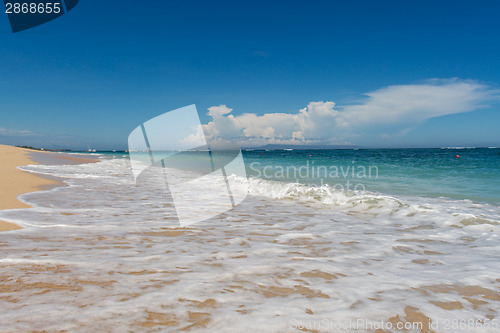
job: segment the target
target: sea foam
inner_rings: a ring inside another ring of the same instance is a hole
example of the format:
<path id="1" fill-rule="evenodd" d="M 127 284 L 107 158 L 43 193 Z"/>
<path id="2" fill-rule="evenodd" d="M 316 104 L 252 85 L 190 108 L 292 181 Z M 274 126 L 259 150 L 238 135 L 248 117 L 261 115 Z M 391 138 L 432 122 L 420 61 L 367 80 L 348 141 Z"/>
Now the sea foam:
<path id="1" fill-rule="evenodd" d="M 337 192 L 326 186 L 314 186 L 232 176 L 234 181 L 249 187 L 250 195 L 237 207 L 219 216 L 183 229 L 176 223 L 167 193 L 155 190 L 155 181 L 140 187 L 134 183 L 127 159 L 115 159 L 93 164 L 58 166 L 34 165 L 21 168 L 28 171 L 63 178 L 68 186 L 22 195 L 21 199 L 31 204 L 34 208 L 1 211 L 0 219 L 21 224 L 25 229 L 2 234 L 1 282 L 2 330 L 8 332 L 32 330 L 112 331 L 135 330 L 178 330 L 234 332 L 249 329 L 270 332 L 293 331 L 310 324 L 319 325 L 318 331 L 328 331 L 334 326 L 362 319 L 373 322 L 387 321 L 396 316 L 402 320 L 408 316 L 408 311 L 417 311 L 444 330 L 447 321 L 469 319 L 489 321 L 498 317 L 499 229 L 500 214 L 498 207 L 466 200 L 388 195 L 368 192 L 354 193 Z M 468 332 L 494 332 L 492 328 L 471 327 Z M 193 197 L 193 204 L 204 204 Z M 359 331 L 372 331 L 361 327 Z"/>

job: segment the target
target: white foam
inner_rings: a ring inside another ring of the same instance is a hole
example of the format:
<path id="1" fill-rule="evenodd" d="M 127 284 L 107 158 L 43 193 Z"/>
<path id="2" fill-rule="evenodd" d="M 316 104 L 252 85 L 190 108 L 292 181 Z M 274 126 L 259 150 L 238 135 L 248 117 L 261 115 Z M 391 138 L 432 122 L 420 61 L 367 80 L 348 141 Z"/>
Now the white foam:
<path id="1" fill-rule="evenodd" d="M 156 191 L 154 180 L 146 189 L 135 185 L 127 160 L 116 159 L 85 165 L 51 166 L 32 165 L 22 169 L 65 178 L 69 186 L 20 196 L 35 208 L 0 212 L 0 219 L 18 222 L 28 228 L 2 234 L 0 267 L 4 286 L 22 286 L 14 292 L 0 294 L 0 325 L 4 331 L 61 330 L 81 331 L 178 330 L 190 325 L 189 312 L 208 313 L 206 327 L 193 327 L 192 331 L 234 332 L 251 329 L 266 332 L 293 331 L 293 324 L 327 320 L 338 323 L 359 319 L 386 320 L 397 314 L 403 319 L 405 306 L 413 306 L 434 321 L 496 318 L 500 309 L 497 303 L 478 294 L 469 297 L 489 302 L 483 305 L 473 305 L 451 286 L 480 286 L 498 293 L 497 282 L 500 271 L 499 208 L 494 206 L 466 201 L 409 197 L 395 197 L 374 193 L 342 193 L 327 187 L 312 187 L 253 179 L 236 181 L 249 184 L 251 194 L 241 205 L 219 217 L 185 228 L 179 228 L 168 209 L 164 192 Z M 460 302 L 464 309 L 444 310 L 430 301 Z M 164 313 L 163 324 L 173 317 L 172 326 L 158 325 L 162 320 L 151 317 L 147 312 Z M 449 286 L 446 292 L 431 292 L 427 286 Z M 150 327 L 140 326 L 148 319 Z M 485 328 L 467 331 L 486 332 Z M 49 283 L 60 287 L 43 287 Z M 203 204 L 192 198 L 194 204 Z"/>

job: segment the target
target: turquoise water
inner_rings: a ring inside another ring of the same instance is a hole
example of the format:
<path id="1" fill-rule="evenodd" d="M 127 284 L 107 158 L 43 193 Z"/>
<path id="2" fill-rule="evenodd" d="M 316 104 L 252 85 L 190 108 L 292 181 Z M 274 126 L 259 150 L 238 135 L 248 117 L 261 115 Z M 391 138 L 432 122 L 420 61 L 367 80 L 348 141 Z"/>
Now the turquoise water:
<path id="1" fill-rule="evenodd" d="M 500 148 L 479 148 L 475 149 L 370 149 L 348 150 L 285 150 L 263 151 L 259 150 L 243 152 L 248 174 L 268 179 L 319 185 L 327 185 L 346 190 L 365 190 L 394 195 L 400 194 L 433 197 L 444 197 L 454 199 L 469 199 L 473 201 L 500 204 Z"/>
<path id="2" fill-rule="evenodd" d="M 445 323 L 479 321 L 491 326 L 498 321 L 499 305 L 490 295 L 498 295 L 500 232 L 500 215 L 498 174 L 500 149 L 392 149 L 360 150 L 307 150 L 244 151 L 244 158 L 250 178 L 229 175 L 230 189 L 248 189 L 249 195 L 235 207 L 194 225 L 178 227 L 179 200 L 186 213 L 199 216 L 222 202 L 212 186 L 194 181 L 188 193 L 166 191 L 165 178 L 145 175 L 149 181 L 137 183 L 132 175 L 131 164 L 125 152 L 101 152 L 101 163 L 20 166 L 24 171 L 61 178 L 69 185 L 21 195 L 20 199 L 33 207 L 0 211 L 0 220 L 19 224 L 25 228 L 9 232 L 2 240 L 1 266 L 5 290 L 14 289 L 13 299 L 0 298 L 2 330 L 12 332 L 41 330 L 104 331 L 125 331 L 151 321 L 152 312 L 172 319 L 170 330 L 180 331 L 190 324 L 191 313 L 203 310 L 211 320 L 201 330 L 220 332 L 240 331 L 242 327 L 252 327 L 261 332 L 289 332 L 294 323 L 324 322 L 347 323 L 363 319 L 374 322 L 405 314 L 405 310 L 412 306 L 443 330 Z M 345 185 L 349 182 L 366 186 L 367 193 L 342 193 L 320 184 Z M 169 185 L 184 182 L 187 174 L 168 167 Z M 460 310 L 445 311 L 435 301 L 457 304 Z M 69 326 L 59 326 L 57 318 L 75 318 Z M 469 325 L 463 332 L 485 332 L 484 326 L 472 330 Z M 258 178 L 267 175 L 280 182 Z M 335 325 L 323 331 L 339 331 Z M 56 281 L 60 288 L 47 288 Z M 315 185 L 300 185 L 296 181 Z"/>
<path id="3" fill-rule="evenodd" d="M 383 149 L 289 150 L 244 150 L 243 155 L 248 175 L 265 179 L 314 185 L 327 185 L 340 190 L 378 192 L 391 195 L 406 195 L 430 197 L 441 197 L 453 199 L 468 199 L 473 201 L 500 205 L 500 148 L 481 148 L 447 149 L 437 148 L 435 149 Z M 119 158 L 128 157 L 127 152 L 96 152 L 104 158 Z"/>

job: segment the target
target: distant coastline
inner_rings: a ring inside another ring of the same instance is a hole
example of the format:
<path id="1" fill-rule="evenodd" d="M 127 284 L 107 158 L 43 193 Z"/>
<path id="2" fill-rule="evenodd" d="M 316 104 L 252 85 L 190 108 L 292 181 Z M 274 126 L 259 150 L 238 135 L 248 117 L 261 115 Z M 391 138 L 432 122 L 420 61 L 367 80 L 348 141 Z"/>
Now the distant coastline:
<path id="1" fill-rule="evenodd" d="M 242 146 L 241 150 L 245 151 L 276 150 L 387 150 L 410 149 L 454 149 L 458 150 L 465 149 L 499 149 L 500 147 L 496 146 L 443 146 L 415 147 L 373 147 L 352 145 L 354 146 L 346 145 L 290 145 L 268 144 L 268 145 L 252 147 Z M 60 152 L 89 154 L 96 153 L 128 153 L 128 150 L 124 149 L 104 149 L 102 150 L 98 149 L 90 151 L 78 149 L 58 148 L 47 148 L 28 146 L 14 146 L 19 148 L 45 152 Z"/>

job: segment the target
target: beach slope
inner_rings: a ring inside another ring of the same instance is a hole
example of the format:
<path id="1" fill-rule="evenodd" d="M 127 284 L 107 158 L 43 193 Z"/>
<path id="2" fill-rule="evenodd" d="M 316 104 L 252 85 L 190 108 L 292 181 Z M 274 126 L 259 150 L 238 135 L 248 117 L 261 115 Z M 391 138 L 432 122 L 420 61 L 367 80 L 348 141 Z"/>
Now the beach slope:
<path id="1" fill-rule="evenodd" d="M 49 186 L 54 186 L 58 184 L 57 181 L 41 177 L 18 169 L 17 167 L 30 164 L 36 164 L 29 156 L 30 150 L 10 146 L 0 145 L 0 209 L 28 208 L 29 206 L 16 198 L 23 193 L 31 192 L 43 189 Z M 0 231 L 4 231 L 20 229 L 21 227 L 16 224 L 0 221 Z"/>

